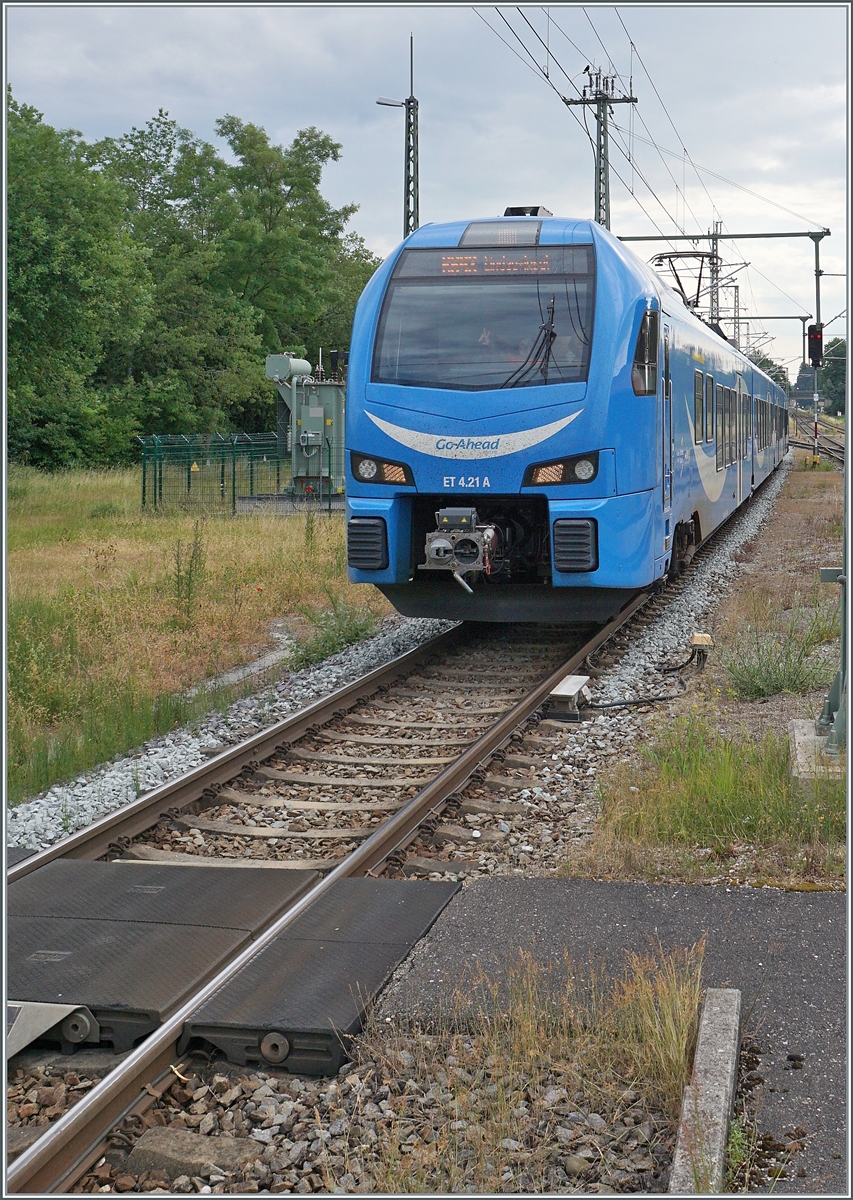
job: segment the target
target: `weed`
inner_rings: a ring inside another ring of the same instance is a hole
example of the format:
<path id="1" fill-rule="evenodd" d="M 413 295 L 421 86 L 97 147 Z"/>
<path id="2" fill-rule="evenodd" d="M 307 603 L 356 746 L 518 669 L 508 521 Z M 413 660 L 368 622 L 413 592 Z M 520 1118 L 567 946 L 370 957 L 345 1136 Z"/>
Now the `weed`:
<path id="1" fill-rule="evenodd" d="M 170 586 L 178 620 L 186 625 L 192 624 L 195 615 L 199 591 L 204 581 L 206 569 L 206 554 L 200 531 L 200 522 L 195 521 L 193 541 L 188 546 L 178 538 L 174 548 L 173 557 L 174 568 L 169 578 Z"/>
<path id="2" fill-rule="evenodd" d="M 787 841 L 802 846 L 824 842 L 843 843 L 845 835 L 844 785 L 842 781 L 818 780 L 807 799 L 789 772 L 787 740 L 768 732 L 759 743 L 746 737 L 731 739 L 715 731 L 700 717 L 693 714 L 677 719 L 659 732 L 658 739 L 643 751 L 638 766 L 617 771 L 602 787 L 603 825 L 621 838 L 641 844 L 675 844 L 708 847 L 719 858 L 725 858 L 735 843 Z"/>
<path id="3" fill-rule="evenodd" d="M 292 669 L 300 669 L 321 661 L 370 635 L 376 627 L 377 617 L 371 608 L 354 604 L 327 588 L 326 595 L 331 608 L 319 611 L 302 606 L 298 609 L 311 627 L 311 632 L 291 654 L 289 661 Z"/>
<path id="4" fill-rule="evenodd" d="M 750 1153 L 750 1130 L 747 1124 L 744 1114 L 739 1114 L 732 1119 L 730 1126 L 727 1148 L 726 1192 L 732 1191 L 736 1177 L 745 1171 Z"/>
<path id="5" fill-rule="evenodd" d="M 60 813 L 60 823 L 62 831 L 66 835 L 71 833 L 73 826 L 73 819 L 71 809 L 66 797 L 62 799 Z"/>
<path id="6" fill-rule="evenodd" d="M 731 647 L 721 646 L 719 653 L 720 662 L 732 681 L 735 693 L 739 698 L 751 700 L 784 692 L 798 694 L 809 692 L 829 682 L 830 670 L 826 663 L 812 658 L 816 646 L 835 637 L 835 614 L 831 606 L 814 595 L 815 605 L 804 609 L 796 596 L 791 609 L 786 613 L 756 593 L 751 598 L 750 611 Z"/>
<path id="7" fill-rule="evenodd" d="M 542 966 L 526 951 L 504 971 L 500 983 L 477 971 L 464 980 L 443 1011 L 427 1022 L 416 1015 L 398 1017 L 393 1028 L 373 1021 L 359 1040 L 356 1056 L 372 1062 L 387 1082 L 395 1079 L 375 1149 L 353 1147 L 349 1154 L 363 1158 L 358 1171 L 374 1192 L 385 1193 L 541 1192 L 560 1187 L 559 1157 L 584 1144 L 563 1127 L 567 1108 L 582 1103 L 614 1118 L 631 1106 L 634 1113 L 652 1114 L 658 1129 L 675 1126 L 693 1055 L 701 990 L 702 942 L 690 950 L 629 957 L 622 977 L 609 982 L 596 970 L 579 971 L 570 961 Z M 588 1179 L 614 1184 L 606 1159 L 591 1164 Z M 440 1110 L 426 1133 L 421 1113 L 425 1094 Z M 557 1095 L 556 1107 L 541 1100 L 551 1088 Z"/>
<path id="8" fill-rule="evenodd" d="M 109 518 L 120 517 L 124 515 L 123 510 L 119 505 L 111 501 L 107 501 L 96 505 L 90 508 L 88 515 L 90 519 L 105 519 Z"/>
<path id="9" fill-rule="evenodd" d="M 19 498 L 9 505 L 7 570 L 8 801 L 14 803 L 126 751 L 219 703 L 208 690 L 190 701 L 181 696 L 194 685 L 254 659 L 269 646 L 269 622 L 329 607 L 328 591 L 357 612 L 366 594 L 375 613 L 388 611 L 381 594 L 348 584 L 345 567 L 345 527 L 342 515 L 314 518 L 315 551 L 305 555 L 304 518 L 221 516 L 196 523 L 196 515 L 139 510 L 139 470 L 43 472 L 13 466 L 8 477 Z M 255 679 L 230 690 L 232 698 L 258 688 Z M 111 504 L 123 515 L 91 519 L 92 510 L 108 511 Z M 360 632 L 351 628 L 345 643 Z M 371 632 L 369 618 L 360 627 Z"/>
<path id="10" fill-rule="evenodd" d="M 316 536 L 315 517 L 312 512 L 308 512 L 305 518 L 304 533 L 304 541 L 306 553 L 310 555 L 314 553 L 316 545 Z"/>

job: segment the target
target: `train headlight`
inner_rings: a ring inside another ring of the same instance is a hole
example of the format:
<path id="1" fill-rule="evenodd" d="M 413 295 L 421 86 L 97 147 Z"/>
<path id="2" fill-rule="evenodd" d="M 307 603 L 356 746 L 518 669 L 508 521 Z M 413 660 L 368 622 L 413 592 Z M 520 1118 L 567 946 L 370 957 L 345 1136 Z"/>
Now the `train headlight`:
<path id="1" fill-rule="evenodd" d="M 353 452 L 351 452 L 351 468 L 355 478 L 367 482 L 378 484 L 393 484 L 409 486 L 414 486 L 414 480 L 410 468 L 404 464 L 380 459 Z"/>
<path id="2" fill-rule="evenodd" d="M 581 484 L 589 483 L 597 477 L 599 466 L 599 452 L 585 454 L 541 464 L 534 464 L 527 468 L 523 481 L 522 487 L 554 485 Z"/>
<path id="3" fill-rule="evenodd" d="M 574 473 L 577 479 L 583 482 L 587 482 L 596 476 L 596 466 L 589 458 L 583 458 L 576 461 L 574 465 Z"/>

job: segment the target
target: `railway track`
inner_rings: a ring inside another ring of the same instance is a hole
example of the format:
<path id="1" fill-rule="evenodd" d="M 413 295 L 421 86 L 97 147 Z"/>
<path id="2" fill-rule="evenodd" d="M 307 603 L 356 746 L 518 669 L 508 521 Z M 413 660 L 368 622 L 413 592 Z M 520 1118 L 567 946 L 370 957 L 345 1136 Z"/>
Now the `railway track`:
<path id="1" fill-rule="evenodd" d="M 642 592 L 612 622 L 594 631 L 548 629 L 547 638 L 533 642 L 528 629 L 513 637 L 505 631 L 456 628 L 241 744 L 213 757 L 208 763 L 9 869 L 6 882 L 14 883 L 56 859 L 137 858 L 279 869 L 308 868 L 323 872 L 319 881 L 165 1021 L 162 1025 L 10 1165 L 6 1183 L 11 1192 L 66 1191 L 102 1153 L 108 1133 L 128 1116 L 145 1111 L 174 1079 L 180 1034 L 189 1016 L 340 879 L 407 870 L 407 848 L 420 836 L 422 854 L 415 856 L 415 872 L 448 871 L 468 847 L 503 838 L 493 821 L 507 815 L 506 800 L 463 798 L 465 784 L 486 782 L 485 763 L 501 754 L 517 729 L 542 705 L 558 682 L 608 642 L 650 598 Z M 476 813 L 477 829 L 454 824 L 452 818 Z M 166 843 L 186 847 L 188 837 L 195 853 L 162 849 Z M 520 790 L 518 780 L 505 777 L 504 787 Z M 506 756 L 496 769 L 509 770 Z"/>
<path id="2" fill-rule="evenodd" d="M 631 630 L 645 627 L 685 584 L 676 580 L 662 593 L 639 593 L 616 618 L 598 629 L 473 627 L 459 626 L 242 743 L 217 754 L 201 766 L 10 868 L 6 880 L 12 884 L 58 858 L 129 860 L 320 872 L 320 879 L 164 1021 L 161 1026 L 15 1160 L 8 1169 L 7 1186 L 12 1193 L 67 1191 L 103 1153 L 108 1134 L 128 1118 L 144 1113 L 171 1084 L 181 1068 L 178 1046 L 184 1026 L 194 1012 L 341 879 L 368 875 L 448 877 L 477 865 L 472 857 L 505 846 L 512 821 L 523 821 L 538 762 L 520 750 L 551 751 L 534 730 L 521 731 L 567 674 L 598 673 L 628 648 Z M 697 562 L 725 535 L 720 529 L 697 552 Z"/>
<path id="3" fill-rule="evenodd" d="M 840 431 L 832 424 L 818 417 L 818 451 L 834 462 L 843 466 L 845 462 L 845 444 L 843 436 L 836 436 Z M 797 411 L 795 418 L 797 433 L 802 436 L 795 439 L 789 439 L 789 444 L 795 448 L 813 449 L 814 443 L 814 420 L 807 419 Z"/>

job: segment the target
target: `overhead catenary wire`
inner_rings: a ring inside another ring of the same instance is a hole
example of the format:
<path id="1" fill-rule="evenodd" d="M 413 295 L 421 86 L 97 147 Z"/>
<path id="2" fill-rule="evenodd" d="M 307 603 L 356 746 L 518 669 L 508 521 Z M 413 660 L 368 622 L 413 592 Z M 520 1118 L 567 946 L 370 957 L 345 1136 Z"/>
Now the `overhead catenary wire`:
<path id="1" fill-rule="evenodd" d="M 532 61 L 528 63 L 501 35 L 476 8 L 472 8 L 474 12 L 511 52 L 529 69 L 540 78 L 544 80 L 565 104 L 566 99 L 555 86 L 549 76 L 546 75 L 516 32 L 497 7 L 495 11 L 501 18 Z M 576 122 L 587 135 L 593 155 L 595 151 L 595 145 L 588 132 L 581 121 L 577 118 L 576 114 L 571 113 Z"/>
<path id="2" fill-rule="evenodd" d="M 719 211 L 702 177 L 702 173 L 715 178 L 808 223 L 809 219 L 695 162 L 687 149 L 638 49 L 633 41 L 619 12 L 615 10 L 630 45 L 632 57 L 632 75 L 634 52 L 682 148 L 679 154 L 658 144 L 641 113 L 636 113 L 648 138 L 643 137 L 632 128 L 625 129 L 611 120 L 610 128 L 616 135 L 610 140 L 631 168 L 631 184 L 627 181 L 610 161 L 610 169 L 664 241 L 673 248 L 671 241 L 636 194 L 634 179 L 635 173 L 666 216 L 682 233 L 686 232 L 678 220 L 678 212 L 674 217 L 637 163 L 633 148 L 634 140 L 653 147 L 676 189 L 676 204 L 680 193 L 683 206 L 697 226 L 697 238 L 706 236 L 699 219 L 687 200 L 684 182 L 680 185 L 665 160 L 665 155 L 681 159 L 683 176 L 689 163 L 711 205 L 714 215 Z M 547 70 L 541 66 L 527 44 L 503 13 L 496 7 L 497 14 L 523 52 L 524 58 L 478 10 L 473 9 L 486 26 L 530 70 L 545 82 L 564 104 L 568 105 L 567 99 L 554 84 L 551 67 L 556 68 L 576 94 L 582 95 L 577 84 L 556 55 L 550 40 L 550 26 L 554 27 L 576 52 L 591 61 L 555 19 L 550 9 L 540 8 L 547 21 L 547 42 L 543 39 L 524 12 L 517 6 L 516 11 L 546 53 Z M 617 78 L 624 83 L 621 73 L 616 70 L 612 57 L 585 8 L 584 13 Z M 586 134 L 591 150 L 595 153 L 595 141 L 588 127 L 585 108 L 582 122 L 573 111 L 572 116 Z M 800 302 L 795 300 L 756 267 L 757 274 L 798 307 L 805 310 Z M 749 320 L 749 313 L 743 313 L 742 319 Z M 624 142 L 623 134 L 628 134 L 628 145 Z M 764 331 L 761 337 L 771 336 Z"/>
<path id="3" fill-rule="evenodd" d="M 695 165 L 687 150 L 683 139 L 678 131 L 642 57 L 627 28 L 618 8 L 614 5 L 614 11 L 627 37 L 633 46 L 638 59 L 655 94 L 682 148 L 711 204 L 714 208 L 714 202 L 704 182 L 696 171 Z"/>
<path id="4" fill-rule="evenodd" d="M 675 216 L 672 218 L 675 228 L 680 229 L 681 234 L 685 232 L 686 217 L 679 227 L 678 218 L 678 200 L 679 192 L 685 209 L 690 207 L 687 203 L 686 188 L 683 181 L 679 189 L 677 180 L 669 168 L 667 163 L 661 154 L 659 156 L 661 161 L 675 188 Z M 601 36 L 588 12 L 583 8 L 584 17 L 588 20 L 590 28 L 594 33 L 603 51 L 607 56 L 607 60 L 611 66 L 612 70 L 620 81 L 621 84 L 625 85 L 625 80 L 613 65 L 613 57 L 605 45 Z M 651 138 L 651 132 L 643 117 L 643 113 L 638 113 L 639 121 L 651 139 L 651 143 L 657 148 L 654 138 Z M 698 218 L 691 208 L 689 213 L 698 226 L 699 222 Z M 631 52 L 636 49 L 635 45 L 629 36 L 629 43 L 631 48 Z M 631 162 L 631 157 L 630 152 L 626 152 L 627 161 Z M 633 116 L 633 107 L 631 107 L 631 116 Z M 685 157 L 687 152 L 685 147 L 684 151 Z M 649 187 L 648 180 L 645 186 Z M 663 209 L 663 204 L 659 201 Z M 639 53 L 636 57 L 639 58 Z M 623 23 L 623 29 L 625 28 Z"/>
<path id="5" fill-rule="evenodd" d="M 708 168 L 694 162 L 688 155 L 688 159 L 695 171 L 712 177 L 792 216 L 810 225 L 822 225 L 822 222 L 812 220 L 762 195 Z M 683 155 L 657 143 L 649 133 L 649 139 L 642 138 L 639 134 L 635 134 L 636 139 L 657 149 L 659 154 L 681 159 Z M 624 133 L 630 132 L 613 121 L 610 128 L 617 129 Z M 719 212 L 713 200 L 709 195 L 715 211 Z"/>
<path id="6" fill-rule="evenodd" d="M 560 93 L 551 80 L 544 72 L 517 32 L 498 8 L 496 11 L 525 52 L 533 65 L 525 62 L 527 66 L 542 78 L 560 98 L 563 103 L 567 104 L 567 98 Z M 657 231 L 662 237 L 666 236 L 646 208 L 639 200 L 633 188 L 629 188 L 622 176 L 618 173 L 611 163 L 610 168 L 638 205 Z M 644 182 L 650 193 L 660 206 L 667 217 L 671 221 L 677 226 L 677 221 L 657 194 L 649 181 L 633 162 L 633 168 Z M 561 64 L 554 52 L 549 50 L 550 58 L 580 97 L 581 92 L 570 75 Z M 587 122 L 586 108 L 583 114 L 583 123 L 570 108 L 571 114 L 579 125 L 583 127 L 594 153 L 595 149 L 595 140 L 590 132 Z M 541 37 L 522 11 L 517 8 L 516 10 L 531 30 L 542 46 L 547 48 Z M 549 18 L 556 28 L 574 45 L 565 33 L 554 20 Z M 630 158 L 617 142 L 617 146 L 631 163 Z M 491 30 L 492 26 L 482 18 Z"/>
<path id="7" fill-rule="evenodd" d="M 645 121 L 641 112 L 635 113 L 639 119 L 641 124 L 649 135 L 649 140 L 639 138 L 639 140 L 657 149 L 657 145 Z M 551 16 L 550 20 L 554 26 L 578 53 L 582 53 L 581 51 L 555 19 Z M 632 172 L 636 169 L 639 174 L 639 170 L 636 166 L 636 160 L 630 148 L 626 151 L 622 150 L 632 167 Z M 659 154 L 662 164 L 677 188 L 677 182 L 663 156 Z M 678 226 L 677 218 L 671 216 L 663 203 L 659 201 L 669 217 L 678 228 L 685 232 L 684 228 Z M 612 121 L 609 126 L 611 131 L 617 130 L 621 133 L 625 131 L 619 125 Z M 697 227 L 701 229 L 701 223 L 692 209 L 688 207 Z M 599 41 L 604 49 L 609 61 L 613 62 L 608 52 L 599 36 Z M 635 106 L 631 105 L 631 117 L 633 122 L 635 110 Z M 624 77 L 616 71 L 617 76 L 624 85 Z M 628 188 L 629 193 L 633 196 L 634 191 L 633 186 Z M 652 190 L 647 180 L 645 180 L 646 186 Z M 635 48 L 632 41 L 631 44 L 632 52 Z M 633 132 L 629 130 L 630 137 L 633 137 Z M 589 21 L 588 14 L 584 13 Z M 596 28 L 592 25 L 594 32 Z M 655 196 L 656 200 L 659 197 Z M 589 131 L 587 131 L 589 137 Z M 617 145 L 619 144 L 617 139 Z"/>

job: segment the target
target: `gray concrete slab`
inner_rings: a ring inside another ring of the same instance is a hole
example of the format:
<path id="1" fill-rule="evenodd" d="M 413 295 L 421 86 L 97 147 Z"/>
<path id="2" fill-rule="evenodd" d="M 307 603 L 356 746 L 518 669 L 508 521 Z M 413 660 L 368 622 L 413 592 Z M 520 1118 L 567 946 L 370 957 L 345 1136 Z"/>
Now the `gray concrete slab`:
<path id="1" fill-rule="evenodd" d="M 780 1136 L 797 1125 L 806 1129 L 806 1145 L 793 1164 L 794 1177 L 773 1188 L 774 1194 L 847 1194 L 846 1061 L 847 897 L 838 893 L 786 893 L 773 889 L 699 887 L 545 879 L 474 880 L 450 903 L 379 1001 L 379 1019 L 413 1007 L 426 1014 L 440 1010 L 441 1000 L 473 966 L 497 974 L 525 948 L 540 962 L 561 962 L 566 951 L 577 962 L 592 961 L 620 971 L 626 951 L 646 952 L 659 942 L 664 950 L 690 946 L 707 934 L 703 981 L 708 987 L 732 987 L 741 990 L 743 1021 L 760 1045 L 759 1129 Z M 792 1069 L 787 1054 L 804 1054 L 803 1069 Z"/>

